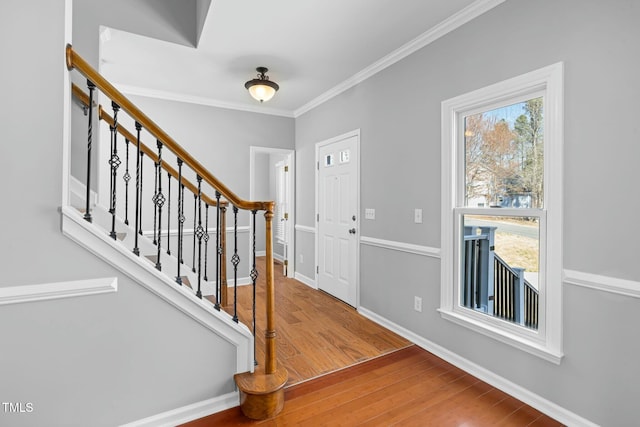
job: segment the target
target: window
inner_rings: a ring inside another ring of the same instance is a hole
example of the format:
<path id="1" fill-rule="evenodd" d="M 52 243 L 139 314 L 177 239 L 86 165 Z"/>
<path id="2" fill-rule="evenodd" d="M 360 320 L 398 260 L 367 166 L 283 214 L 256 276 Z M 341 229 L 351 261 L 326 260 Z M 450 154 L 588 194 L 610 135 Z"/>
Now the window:
<path id="1" fill-rule="evenodd" d="M 441 313 L 443 317 L 556 363 L 561 361 L 562 253 L 562 64 L 556 64 L 443 102 L 442 107 L 442 288 Z"/>

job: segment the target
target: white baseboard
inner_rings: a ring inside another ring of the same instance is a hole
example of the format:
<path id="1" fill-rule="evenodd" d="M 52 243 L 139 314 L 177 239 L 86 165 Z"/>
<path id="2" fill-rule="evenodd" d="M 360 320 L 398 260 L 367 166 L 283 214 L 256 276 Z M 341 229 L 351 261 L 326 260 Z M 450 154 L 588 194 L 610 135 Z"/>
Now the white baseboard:
<path id="1" fill-rule="evenodd" d="M 278 254 L 274 252 L 273 251 L 272 255 L 275 261 L 283 262 L 284 260 L 284 259 L 283 255 Z M 256 257 L 265 257 L 266 255 L 266 251 L 256 251 Z"/>
<path id="2" fill-rule="evenodd" d="M 102 278 L 42 284 L 6 287 L 0 287 L 0 305 L 22 303 L 64 298 L 93 295 L 116 292 L 118 287 L 118 282 L 117 277 Z"/>
<path id="3" fill-rule="evenodd" d="M 310 287 L 317 290 L 317 285 L 315 279 L 312 279 L 298 272 L 295 272 L 295 274 L 294 278 L 297 280 Z"/>
<path id="4" fill-rule="evenodd" d="M 122 425 L 121 427 L 171 427 L 185 423 L 205 417 L 224 410 L 239 406 L 239 396 L 237 392 L 233 392 L 228 394 L 189 405 L 159 414 Z"/>
<path id="5" fill-rule="evenodd" d="M 394 332 L 408 340 L 470 374 L 516 398 L 566 425 L 573 426 L 597 427 L 597 425 L 586 419 L 498 375 L 450 351 L 445 348 L 426 339 L 403 327 L 363 307 L 359 307 L 358 312 L 369 319 Z"/>

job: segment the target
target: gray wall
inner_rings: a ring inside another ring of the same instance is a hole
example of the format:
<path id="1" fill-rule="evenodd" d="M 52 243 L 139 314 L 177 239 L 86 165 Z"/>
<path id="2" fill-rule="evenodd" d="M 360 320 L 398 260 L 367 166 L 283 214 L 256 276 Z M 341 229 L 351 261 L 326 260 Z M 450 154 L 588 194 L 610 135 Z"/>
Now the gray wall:
<path id="1" fill-rule="evenodd" d="M 0 221 L 4 226 L 0 256 L 2 271 L 0 287 L 17 286 L 104 277 L 119 277 L 119 290 L 115 294 L 1 306 L 2 348 L 0 355 L 0 402 L 32 402 L 34 410 L 29 414 L 10 415 L 0 411 L 0 424 L 13 426 L 54 425 L 66 426 L 116 425 L 233 391 L 232 375 L 236 365 L 235 348 L 177 311 L 62 235 L 59 209 L 62 192 L 62 156 L 64 49 L 64 1 L 38 0 L 26 3 L 18 0 L 7 0 L 0 3 L 0 50 L 12 65 L 0 68 L 0 84 L 5 102 L 1 103 L 3 153 L 1 157 L 0 178 L 4 184 Z"/>
<path id="2" fill-rule="evenodd" d="M 188 0 L 117 0 L 103 3 L 90 0 L 73 0 L 73 40 L 74 48 L 93 66 L 97 68 L 98 62 L 99 27 L 104 26 L 187 46 L 196 46 L 203 18 L 208 10 L 210 1 Z"/>
<path id="3" fill-rule="evenodd" d="M 129 96 L 131 100 L 220 180 L 241 198 L 249 199 L 249 180 L 250 146 L 277 148 L 294 149 L 294 120 L 290 118 L 217 108 L 208 106 L 136 96 Z M 248 226 L 248 215 L 242 223 Z"/>
<path id="4" fill-rule="evenodd" d="M 210 0 L 118 0 L 107 2 L 98 2 L 90 0 L 73 0 L 73 48 L 93 67 L 98 70 L 100 26 L 109 27 L 188 46 L 195 46 L 210 5 Z M 74 130 L 72 135 L 71 174 L 85 183 L 86 168 L 87 122 L 80 108 L 73 108 L 72 123 Z M 86 80 L 78 73 L 72 73 L 72 81 L 88 93 Z M 92 167 L 91 187 L 96 190 L 96 155 Z M 100 136 L 96 132 L 93 142 L 95 148 L 100 144 Z"/>
<path id="5" fill-rule="evenodd" d="M 254 177 L 253 198 L 256 200 L 274 200 L 271 198 L 270 183 L 270 175 L 269 171 L 270 163 L 270 157 L 268 153 L 260 152 L 255 153 L 254 162 Z M 263 214 L 256 217 L 256 251 L 266 251 L 265 230 L 265 222 Z"/>
<path id="6" fill-rule="evenodd" d="M 251 146 L 294 149 L 294 120 L 290 118 L 239 111 L 139 96 L 129 96 L 130 100 L 141 109 L 204 166 L 241 198 L 249 200 L 249 167 Z M 269 185 L 270 162 L 269 155 L 257 153 L 256 200 L 272 200 Z M 238 240 L 238 251 L 240 258 L 238 269 L 238 278 L 247 278 L 251 269 L 249 252 L 251 244 L 248 233 L 241 230 Z M 153 163 L 147 159 L 144 165 L 144 201 L 148 203 L 153 192 Z M 265 250 L 264 237 L 264 211 L 256 214 L 256 247 L 259 252 Z M 193 194 L 185 190 L 185 230 L 193 230 Z M 193 262 L 193 234 L 186 232 L 183 248 L 183 258 L 189 266 Z M 171 229 L 177 230 L 177 184 L 173 179 L 171 206 Z M 143 209 L 143 230 L 153 231 L 153 208 L 148 204 Z M 120 178 L 125 167 L 123 163 L 119 171 L 118 214 L 124 217 L 123 193 L 124 189 Z M 233 236 L 230 232 L 227 236 L 227 255 L 229 280 L 234 276 L 230 262 L 233 251 Z M 250 212 L 240 210 L 238 214 L 238 227 L 247 227 L 250 223 Z M 119 123 L 133 133 L 135 128 L 130 118 L 121 115 Z M 176 157 L 164 149 L 163 160 L 177 169 Z M 143 131 L 141 139 L 148 147 L 155 147 L 155 139 Z M 133 197 L 134 193 L 130 188 L 129 220 L 135 217 Z M 196 175 L 185 167 L 182 174 L 193 183 L 197 184 Z M 215 208 L 209 208 L 209 228 L 215 228 Z M 233 227 L 233 213 L 231 207 L 227 211 L 227 227 Z M 172 234 L 170 245 L 173 254 L 177 254 L 177 238 Z M 215 191 L 203 183 L 203 193 L 215 198 Z M 107 126 L 102 123 L 102 141 L 109 141 Z M 120 155 L 124 162 L 124 141 L 119 138 Z M 209 263 L 213 261 L 212 239 L 209 246 Z M 163 189 L 166 197 L 169 191 L 164 173 Z M 135 176 L 135 161 L 131 160 L 130 173 Z M 163 225 L 165 224 L 168 201 L 164 209 Z M 131 148 L 131 159 L 135 159 L 133 146 Z M 83 161 L 85 156 L 79 155 L 77 161 Z M 213 279 L 214 275 L 209 269 L 209 277 Z M 131 188 L 136 184 L 133 179 L 130 183 Z M 104 181 L 108 192 L 108 183 Z"/>
<path id="7" fill-rule="evenodd" d="M 631 231 L 640 209 L 636 172 L 640 151 L 637 135 L 640 60 L 632 51 L 640 37 L 640 5 L 637 1 L 510 0 L 317 108 L 296 119 L 297 181 L 297 223 L 314 227 L 314 144 L 354 129 L 361 128 L 361 207 L 376 209 L 376 221 L 361 221 L 362 236 L 440 247 L 440 107 L 443 100 L 558 62 L 565 61 L 564 268 L 636 281 L 640 280 L 637 257 L 639 252 Z M 604 425 L 633 425 L 637 423 L 638 384 L 640 369 L 635 361 L 640 345 L 633 328 L 640 320 L 640 300 L 565 284 L 563 308 L 565 357 L 560 367 L 441 319 L 436 311 L 440 302 L 440 260 L 362 245 L 361 250 L 361 305 L 392 321 L 549 400 L 592 421 Z M 312 234 L 297 231 L 297 251 L 306 261 L 314 258 Z M 423 297 L 423 313 L 411 311 L 414 295 Z M 423 208 L 424 224 L 412 223 L 413 208 Z"/>

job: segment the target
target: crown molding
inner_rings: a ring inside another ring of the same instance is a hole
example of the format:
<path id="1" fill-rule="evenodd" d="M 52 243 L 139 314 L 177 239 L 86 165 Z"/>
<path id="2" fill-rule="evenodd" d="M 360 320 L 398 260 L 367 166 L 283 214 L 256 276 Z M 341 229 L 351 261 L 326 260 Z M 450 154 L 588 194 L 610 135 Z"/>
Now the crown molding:
<path id="1" fill-rule="evenodd" d="M 293 112 L 288 110 L 278 109 L 260 106 L 253 106 L 242 104 L 221 101 L 206 97 L 178 93 L 153 89 L 130 85 L 123 84 L 115 82 L 114 85 L 118 90 L 127 95 L 141 96 L 151 98 L 173 101 L 195 104 L 233 110 L 255 113 L 280 116 L 290 118 L 294 117 Z"/>
<path id="2" fill-rule="evenodd" d="M 499 5 L 507 0 L 478 0 L 451 16 L 429 30 L 352 76 L 336 86 L 297 109 L 292 114 L 296 118 L 318 106 L 394 64 L 479 16 Z"/>

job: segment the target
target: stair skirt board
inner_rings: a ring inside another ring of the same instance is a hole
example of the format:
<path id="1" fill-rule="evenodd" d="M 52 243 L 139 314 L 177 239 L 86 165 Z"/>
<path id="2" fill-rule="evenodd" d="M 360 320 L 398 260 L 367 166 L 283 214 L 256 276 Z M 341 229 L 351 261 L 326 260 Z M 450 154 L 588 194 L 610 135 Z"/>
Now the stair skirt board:
<path id="1" fill-rule="evenodd" d="M 135 421 L 123 425 L 120 427 L 146 427 L 169 426 L 174 426 L 186 423 L 238 406 L 239 398 L 238 392 L 234 392 L 214 398 L 202 401 Z"/>
<path id="2" fill-rule="evenodd" d="M 234 322 L 231 316 L 225 312 L 216 310 L 210 302 L 197 298 L 192 290 L 185 286 L 180 286 L 166 274 L 157 270 L 151 262 L 143 257 L 138 257 L 121 243 L 112 239 L 99 227 L 86 221 L 76 208 L 65 205 L 62 209 L 62 233 L 113 266 L 144 287 L 233 345 L 237 348 L 236 372 L 253 371 L 254 366 L 253 353 L 253 336 L 246 325 Z"/>

